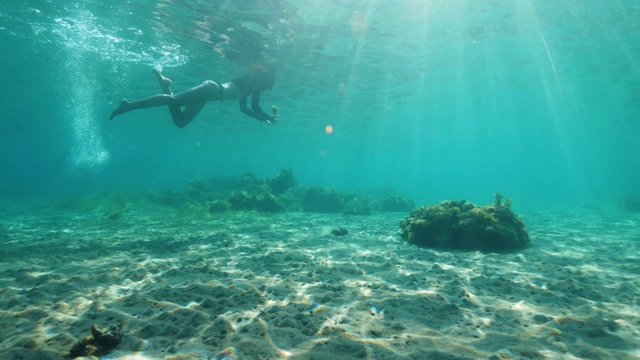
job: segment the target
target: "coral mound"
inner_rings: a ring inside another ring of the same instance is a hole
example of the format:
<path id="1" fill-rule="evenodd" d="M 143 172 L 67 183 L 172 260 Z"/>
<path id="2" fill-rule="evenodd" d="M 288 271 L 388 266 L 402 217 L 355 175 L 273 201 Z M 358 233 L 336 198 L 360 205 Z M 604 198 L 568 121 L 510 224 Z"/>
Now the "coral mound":
<path id="1" fill-rule="evenodd" d="M 437 205 L 425 206 L 411 212 L 407 218 L 401 222 L 402 236 L 410 242 L 418 246 L 465 250 L 494 250 L 503 251 L 519 249 L 527 246 L 530 242 L 524 223 L 510 208 L 511 201 L 508 197 L 503 204 L 502 197 L 498 192 L 495 198 L 495 204 L 480 207 L 466 201 L 445 201 Z"/>

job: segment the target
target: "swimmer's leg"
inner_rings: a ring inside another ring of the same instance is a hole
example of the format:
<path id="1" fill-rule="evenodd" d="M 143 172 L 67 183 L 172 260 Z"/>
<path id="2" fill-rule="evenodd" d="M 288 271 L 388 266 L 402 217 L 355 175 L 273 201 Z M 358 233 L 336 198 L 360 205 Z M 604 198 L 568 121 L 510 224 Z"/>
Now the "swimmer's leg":
<path id="1" fill-rule="evenodd" d="M 111 119 L 118 115 L 131 111 L 139 109 L 163 106 L 169 106 L 171 110 L 171 105 L 175 103 L 175 99 L 173 95 L 162 94 L 158 94 L 139 101 L 134 102 L 130 102 L 126 99 L 122 100 L 118 108 L 117 108 L 111 113 L 110 118 Z M 176 108 L 180 111 L 179 107 Z"/>
<path id="2" fill-rule="evenodd" d="M 118 108 L 113 111 L 110 116 L 110 120 L 116 116 L 136 109 L 168 105 L 173 118 L 175 116 L 182 111 L 179 106 L 175 104 L 170 87 L 172 81 L 162 75 L 162 65 L 157 65 L 152 70 L 156 76 L 157 79 L 163 92 L 163 95 L 157 95 L 135 102 L 130 102 L 127 100 L 122 100 Z"/>
<path id="3" fill-rule="evenodd" d="M 158 82 L 164 94 L 169 95 L 173 95 L 173 94 L 170 88 L 172 81 L 168 78 L 162 75 L 162 65 L 156 65 L 152 70 L 155 75 Z M 183 119 L 183 113 L 179 103 L 175 101 L 167 105 L 170 113 L 175 124 L 179 127 L 183 127 L 187 125 L 191 120 L 185 122 L 181 119 Z"/>
<path id="4" fill-rule="evenodd" d="M 156 65 L 152 70 L 155 75 L 164 94 L 171 95 L 173 95 L 172 91 L 170 90 L 170 86 L 173 82 L 168 78 L 162 75 L 162 66 L 160 65 Z"/>
<path id="5" fill-rule="evenodd" d="M 206 104 L 206 102 L 199 102 L 201 103 L 196 103 L 185 106 L 184 110 L 182 110 L 178 113 L 173 111 L 171 105 L 169 108 L 172 115 L 172 119 L 177 127 L 182 128 L 186 126 L 196 117 Z"/>
<path id="6" fill-rule="evenodd" d="M 187 126 L 199 113 L 208 102 L 220 93 L 220 88 L 215 82 L 209 81 L 205 81 L 203 84 L 174 95 L 175 103 L 169 106 L 173 121 L 180 128 Z"/>
<path id="7" fill-rule="evenodd" d="M 206 104 L 212 97 L 212 93 L 217 94 L 220 90 L 218 86 L 214 83 L 209 81 L 180 93 L 173 95 L 169 87 L 171 84 L 171 80 L 163 76 L 161 72 L 162 68 L 156 67 L 153 70 L 164 93 L 152 96 L 142 100 L 134 102 L 130 102 L 123 99 L 118 108 L 111 113 L 110 119 L 118 115 L 134 110 L 145 108 L 164 106 L 168 107 L 173 120 L 176 126 L 181 128 L 187 126 L 199 113 Z"/>
<path id="8" fill-rule="evenodd" d="M 130 111 L 129 107 L 131 103 L 127 99 L 123 99 L 120 104 L 119 107 L 114 110 L 111 114 L 109 118 L 111 120 L 116 116 L 127 112 Z"/>

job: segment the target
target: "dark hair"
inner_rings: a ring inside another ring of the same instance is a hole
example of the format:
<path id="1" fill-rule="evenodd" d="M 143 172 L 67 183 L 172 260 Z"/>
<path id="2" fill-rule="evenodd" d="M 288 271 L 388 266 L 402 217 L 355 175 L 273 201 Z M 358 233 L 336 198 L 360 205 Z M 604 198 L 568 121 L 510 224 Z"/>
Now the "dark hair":
<path id="1" fill-rule="evenodd" d="M 275 69 L 273 66 L 269 65 L 253 64 L 255 65 L 252 65 L 250 70 L 251 74 L 274 74 L 275 76 Z"/>
<path id="2" fill-rule="evenodd" d="M 255 90 L 264 90 L 271 89 L 275 84 L 276 79 L 275 72 L 275 68 L 271 66 L 267 65 L 252 65 L 250 75 L 251 83 L 259 89 Z"/>

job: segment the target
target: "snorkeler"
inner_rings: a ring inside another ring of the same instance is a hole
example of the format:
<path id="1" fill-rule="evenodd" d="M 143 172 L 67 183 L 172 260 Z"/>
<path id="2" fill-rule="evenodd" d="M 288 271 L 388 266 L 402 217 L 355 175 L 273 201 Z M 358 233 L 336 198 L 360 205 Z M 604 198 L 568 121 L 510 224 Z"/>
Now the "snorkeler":
<path id="1" fill-rule="evenodd" d="M 188 125 L 200 112 L 207 102 L 239 99 L 240 110 L 247 115 L 274 125 L 277 121 L 277 107 L 272 109 L 272 116 L 265 113 L 260 106 L 260 95 L 262 91 L 269 90 L 275 85 L 275 70 L 265 66 L 257 65 L 252 67 L 250 74 L 234 79 L 229 82 L 222 84 L 212 80 L 206 80 L 202 84 L 174 95 L 170 88 L 172 81 L 162 75 L 162 66 L 156 66 L 153 70 L 164 94 L 157 94 L 139 101 L 131 102 L 125 99 L 120 104 L 110 115 L 110 120 L 116 116 L 133 110 L 163 106 L 168 106 L 170 112 L 175 125 L 182 128 Z M 252 96 L 251 109 L 247 107 L 248 96 Z"/>

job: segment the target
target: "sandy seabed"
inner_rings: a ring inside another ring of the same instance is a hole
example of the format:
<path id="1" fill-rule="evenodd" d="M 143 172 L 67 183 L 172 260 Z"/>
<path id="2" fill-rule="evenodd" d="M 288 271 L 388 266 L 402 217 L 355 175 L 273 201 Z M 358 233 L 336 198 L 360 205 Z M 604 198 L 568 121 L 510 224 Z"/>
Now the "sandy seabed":
<path id="1" fill-rule="evenodd" d="M 506 254 L 420 249 L 400 239 L 399 222 L 408 214 L 396 213 L 356 216 L 298 213 L 275 214 L 243 213 L 206 217 L 182 217 L 127 210 L 119 220 L 110 220 L 100 213 L 82 214 L 39 208 L 18 209 L 4 206 L 0 219 L 0 359 L 62 359 L 74 343 L 88 334 L 93 323 L 102 328 L 125 320 L 124 338 L 120 345 L 103 359 L 397 359 L 640 359 L 640 215 L 592 209 L 520 212 L 533 240 L 531 248 Z M 342 226 L 350 232 L 345 236 L 333 236 L 330 230 Z M 217 355 L 229 346 L 235 348 L 235 355 Z"/>

